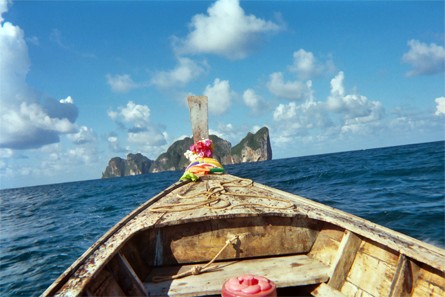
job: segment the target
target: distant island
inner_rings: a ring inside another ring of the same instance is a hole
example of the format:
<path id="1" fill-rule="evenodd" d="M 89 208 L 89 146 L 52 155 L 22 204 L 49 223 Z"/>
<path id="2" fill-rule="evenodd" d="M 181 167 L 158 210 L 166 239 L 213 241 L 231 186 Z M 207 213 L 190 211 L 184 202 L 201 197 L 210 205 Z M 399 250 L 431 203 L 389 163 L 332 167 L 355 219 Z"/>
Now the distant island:
<path id="1" fill-rule="evenodd" d="M 173 143 L 170 147 L 155 160 L 151 160 L 140 153 L 134 154 L 128 154 L 126 160 L 116 156 L 110 160 L 105 170 L 102 174 L 102 178 L 118 177 L 168 171 L 183 170 L 189 163 L 184 154 L 193 143 L 193 138 L 187 137 Z M 249 132 L 238 144 L 232 147 L 231 143 L 215 135 L 209 135 L 214 145 L 214 158 L 218 160 L 223 165 L 263 161 L 272 159 L 272 151 L 270 142 L 269 131 L 267 127 L 263 127 L 254 134 Z"/>

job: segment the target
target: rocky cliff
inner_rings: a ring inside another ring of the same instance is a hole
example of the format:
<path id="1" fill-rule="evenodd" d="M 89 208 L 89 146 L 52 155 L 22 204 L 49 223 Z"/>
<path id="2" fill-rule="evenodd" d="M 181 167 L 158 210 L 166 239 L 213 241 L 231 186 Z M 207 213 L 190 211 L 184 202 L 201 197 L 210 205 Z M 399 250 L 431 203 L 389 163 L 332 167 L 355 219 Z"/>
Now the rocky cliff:
<path id="1" fill-rule="evenodd" d="M 185 158 L 184 154 L 193 143 L 192 138 L 188 137 L 173 143 L 166 152 L 161 154 L 157 159 L 153 161 L 139 153 L 137 154 L 128 154 L 126 160 L 116 157 L 111 159 L 102 175 L 102 178 L 116 177 L 165 171 L 182 170 L 189 164 L 189 160 Z M 269 135 L 268 127 L 264 127 L 254 134 L 248 133 L 246 137 L 242 139 L 240 143 L 233 147 L 229 142 L 212 134 L 210 137 L 214 145 L 214 158 L 224 165 L 268 160 L 272 160 L 272 152 Z"/>
<path id="2" fill-rule="evenodd" d="M 233 164 L 249 162 L 256 162 L 264 160 L 272 160 L 272 151 L 270 141 L 268 127 L 264 127 L 254 134 L 249 132 L 248 134 L 241 142 L 231 149 L 232 162 Z"/>
<path id="3" fill-rule="evenodd" d="M 149 173 L 152 165 L 154 161 L 151 160 L 139 153 L 135 154 L 129 153 L 126 160 L 119 157 L 115 157 L 111 159 L 108 163 L 108 165 L 102 175 L 102 178 L 117 177 L 142 174 Z"/>

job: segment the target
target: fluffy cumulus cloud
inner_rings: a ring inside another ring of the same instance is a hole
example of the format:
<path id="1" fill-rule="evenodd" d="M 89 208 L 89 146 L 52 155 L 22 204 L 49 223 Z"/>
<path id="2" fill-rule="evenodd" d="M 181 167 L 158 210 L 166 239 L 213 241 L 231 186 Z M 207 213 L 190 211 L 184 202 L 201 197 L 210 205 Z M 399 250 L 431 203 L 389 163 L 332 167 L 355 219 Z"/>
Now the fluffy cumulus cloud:
<path id="1" fill-rule="evenodd" d="M 142 105 L 129 101 L 126 106 L 117 107 L 117 110 L 109 110 L 107 115 L 121 127 L 127 130 L 127 138 L 128 142 L 137 146 L 138 148 L 142 146 L 143 147 L 160 146 L 166 144 L 166 133 L 164 132 L 150 121 L 150 109 L 147 105 Z M 108 144 L 115 149 L 121 149 L 117 141 L 117 137 L 108 137 Z"/>
<path id="2" fill-rule="evenodd" d="M 409 51 L 403 55 L 402 60 L 405 63 L 409 64 L 412 68 L 407 74 L 408 76 L 425 75 L 429 75 L 439 73 L 444 71 L 445 67 L 445 48 L 441 46 L 434 43 L 428 44 L 421 42 L 417 40 L 410 40 L 408 43 Z"/>
<path id="3" fill-rule="evenodd" d="M 258 112 L 262 110 L 266 107 L 266 103 L 265 102 L 254 90 L 249 88 L 250 89 L 246 89 L 243 93 L 243 100 L 246 106 L 250 108 L 253 112 Z"/>
<path id="4" fill-rule="evenodd" d="M 296 100 L 306 98 L 312 93 L 311 86 L 311 81 L 304 82 L 299 80 L 289 81 L 285 81 L 284 76 L 282 72 L 274 72 L 269 76 L 269 80 L 267 84 L 268 90 L 273 94 L 278 97 L 284 98 L 292 100 Z"/>
<path id="5" fill-rule="evenodd" d="M 358 94 L 350 94 L 345 90 L 344 81 L 344 72 L 339 72 L 331 81 L 331 90 L 329 95 L 325 101 L 316 101 L 312 93 L 304 100 L 300 103 L 296 101 L 284 104 L 279 104 L 275 109 L 273 113 L 273 118 L 275 122 L 274 128 L 277 133 L 275 142 L 279 145 L 293 142 L 297 139 L 302 142 L 317 141 L 324 141 L 331 138 L 336 135 L 335 137 L 360 134 L 362 135 L 369 134 L 378 129 L 384 114 L 384 110 L 380 101 L 369 101 L 366 96 Z M 310 83 L 307 87 L 311 88 Z"/>
<path id="6" fill-rule="evenodd" d="M 331 81 L 331 91 L 327 101 L 327 110 L 340 114 L 344 120 L 342 130 L 344 132 L 359 132 L 372 123 L 375 123 L 382 118 L 384 111 L 382 104 L 378 101 L 369 101 L 366 96 L 358 94 L 346 94 L 344 87 L 344 72 L 339 72 Z"/>
<path id="7" fill-rule="evenodd" d="M 297 130 L 302 128 L 307 129 L 317 128 L 321 128 L 325 127 L 327 123 L 327 119 L 324 113 L 324 108 L 322 103 L 309 99 L 304 102 L 305 103 L 298 104 L 295 102 L 291 102 L 287 104 L 279 104 L 276 108 L 273 113 L 273 120 L 280 122 L 284 122 L 287 127 L 292 130 Z"/>
<path id="8" fill-rule="evenodd" d="M 209 107 L 209 113 L 215 114 L 217 115 L 222 114 L 227 111 L 230 106 L 233 93 L 230 88 L 229 81 L 225 80 L 221 80 L 218 78 L 214 80 L 213 84 L 206 87 L 204 91 L 204 95 L 208 97 L 209 103 L 208 101 Z"/>
<path id="9" fill-rule="evenodd" d="M 149 124 L 150 110 L 149 106 L 136 104 L 130 100 L 125 107 L 118 107 L 117 111 L 112 110 L 108 112 L 110 118 L 115 121 L 121 121 L 128 124 L 136 128 L 143 128 Z"/>
<path id="10" fill-rule="evenodd" d="M 176 51 L 180 54 L 192 54 L 207 53 L 220 55 L 232 59 L 240 59 L 246 57 L 249 52 L 258 44 L 259 37 L 263 34 L 276 32 L 280 30 L 281 26 L 273 22 L 260 19 L 253 15 L 247 15 L 240 5 L 239 0 L 219 0 L 209 7 L 206 14 L 199 14 L 194 16 L 189 24 L 190 32 L 184 39 L 174 38 L 174 44 Z"/>
<path id="11" fill-rule="evenodd" d="M 327 62 L 322 63 L 317 60 L 312 52 L 307 51 L 303 49 L 293 52 L 293 64 L 289 68 L 290 71 L 296 73 L 299 78 L 304 80 L 309 79 L 313 77 L 321 75 L 325 73 L 329 73 L 335 70 L 335 66 L 331 60 L 325 61 Z"/>
<path id="12" fill-rule="evenodd" d="M 209 68 L 206 62 L 198 63 L 189 58 L 183 57 L 179 57 L 177 66 L 173 69 L 169 71 L 162 71 L 157 73 L 153 76 L 150 83 L 160 88 L 168 88 L 178 86 L 183 86 L 207 72 L 208 68 Z"/>
<path id="13" fill-rule="evenodd" d="M 445 97 L 439 97 L 435 99 L 436 107 L 435 115 L 439 116 L 442 115 L 442 116 L 445 115 Z"/>
<path id="14" fill-rule="evenodd" d="M 285 80 L 283 72 L 275 72 L 270 75 L 267 84 L 268 90 L 277 97 L 293 100 L 306 100 L 312 97 L 313 90 L 312 89 L 312 78 L 332 73 L 334 72 L 336 68 L 333 62 L 329 58 L 327 61 L 323 62 L 318 61 L 313 53 L 300 48 L 299 50 L 293 53 L 293 61 L 291 65 L 287 67 L 289 73 L 288 74 L 296 78 L 289 80 Z"/>
<path id="15" fill-rule="evenodd" d="M 23 29 L 3 20 L 0 29 L 0 76 L 2 81 L 0 91 L 0 108 L 3 112 L 0 116 L 0 125 L 2 129 L 0 136 L 0 148 L 23 149 L 38 148 L 48 144 L 59 142 L 61 134 L 77 132 L 77 128 L 74 123 L 78 115 L 78 111 L 71 97 L 59 100 L 48 99 L 41 103 L 35 92 L 30 89 L 25 81 L 30 68 L 30 63 L 27 45 L 25 41 Z M 0 8 L 2 13 L 6 11 L 7 6 L 3 1 Z"/>

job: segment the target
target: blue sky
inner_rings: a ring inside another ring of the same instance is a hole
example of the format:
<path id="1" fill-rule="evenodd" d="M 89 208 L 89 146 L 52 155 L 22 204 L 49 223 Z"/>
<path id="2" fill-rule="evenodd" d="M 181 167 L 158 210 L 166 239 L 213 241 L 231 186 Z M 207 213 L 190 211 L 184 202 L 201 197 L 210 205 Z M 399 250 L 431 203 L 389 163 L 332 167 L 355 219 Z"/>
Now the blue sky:
<path id="1" fill-rule="evenodd" d="M 100 178 L 110 158 L 140 152 L 153 160 L 175 141 L 191 134 L 188 110 L 185 99 L 188 94 L 209 96 L 210 131 L 236 144 L 248 133 L 265 126 L 269 127 L 274 159 L 432 141 L 443 140 L 445 112 L 444 67 L 445 62 L 444 3 L 440 1 L 242 1 L 233 0 L 199 1 L 0 1 L 0 188 L 16 187 Z"/>

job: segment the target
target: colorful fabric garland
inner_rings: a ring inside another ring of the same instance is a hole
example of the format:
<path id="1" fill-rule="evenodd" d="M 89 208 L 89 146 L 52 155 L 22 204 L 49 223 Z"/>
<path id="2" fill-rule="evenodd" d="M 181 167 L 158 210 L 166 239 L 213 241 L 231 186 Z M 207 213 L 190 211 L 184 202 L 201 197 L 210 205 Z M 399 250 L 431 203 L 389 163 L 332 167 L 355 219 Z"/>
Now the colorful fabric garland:
<path id="1" fill-rule="evenodd" d="M 213 173 L 224 173 L 224 168 L 216 159 L 212 158 L 213 152 L 213 142 L 209 139 L 204 139 L 206 140 L 199 141 L 192 145 L 188 151 L 184 154 L 191 162 L 186 168 L 184 173 L 179 180 L 183 181 L 186 180 L 190 180 L 194 181 L 198 180 L 200 176 Z"/>

